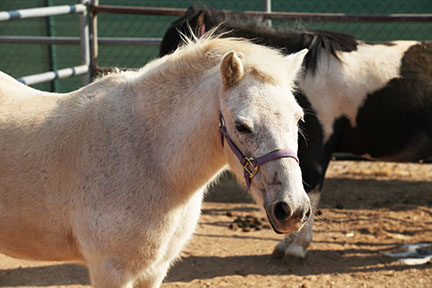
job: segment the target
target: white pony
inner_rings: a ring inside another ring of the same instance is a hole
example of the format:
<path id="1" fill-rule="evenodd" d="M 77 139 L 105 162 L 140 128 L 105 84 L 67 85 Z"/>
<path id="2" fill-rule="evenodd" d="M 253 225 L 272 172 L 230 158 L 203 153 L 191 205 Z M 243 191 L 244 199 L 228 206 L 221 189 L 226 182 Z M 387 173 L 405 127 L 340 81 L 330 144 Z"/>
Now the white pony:
<path id="1" fill-rule="evenodd" d="M 193 232 L 199 217 L 204 187 L 228 165 L 241 180 L 246 177 L 251 194 L 265 210 L 275 231 L 285 233 L 298 231 L 311 214 L 309 199 L 303 188 L 300 168 L 296 160 L 298 122 L 304 114 L 290 92 L 306 51 L 284 57 L 279 52 L 241 40 L 205 37 L 188 43 L 173 54 L 152 62 L 137 72 L 115 73 L 77 91 L 61 95 L 38 91 L 21 84 L 0 72 L 0 252 L 14 257 L 38 260 L 73 261 L 88 266 L 92 285 L 99 288 L 122 287 L 159 287 L 169 267 Z"/>

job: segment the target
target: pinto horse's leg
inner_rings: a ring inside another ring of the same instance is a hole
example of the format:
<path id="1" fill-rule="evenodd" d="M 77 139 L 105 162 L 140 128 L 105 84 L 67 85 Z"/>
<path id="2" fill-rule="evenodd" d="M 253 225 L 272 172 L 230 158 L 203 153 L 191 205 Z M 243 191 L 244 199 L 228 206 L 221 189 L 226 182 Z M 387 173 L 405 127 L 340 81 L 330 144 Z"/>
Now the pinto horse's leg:
<path id="1" fill-rule="evenodd" d="M 295 257 L 305 258 L 306 254 L 306 251 L 312 240 L 314 215 L 304 226 L 297 234 L 290 234 L 285 237 L 275 248 L 272 254 L 274 258 L 281 259 L 283 263 L 290 261 L 290 257 L 294 256 Z M 319 203 L 320 195 L 320 191 L 313 191 L 308 194 L 310 198 L 313 209 L 317 208 Z"/>

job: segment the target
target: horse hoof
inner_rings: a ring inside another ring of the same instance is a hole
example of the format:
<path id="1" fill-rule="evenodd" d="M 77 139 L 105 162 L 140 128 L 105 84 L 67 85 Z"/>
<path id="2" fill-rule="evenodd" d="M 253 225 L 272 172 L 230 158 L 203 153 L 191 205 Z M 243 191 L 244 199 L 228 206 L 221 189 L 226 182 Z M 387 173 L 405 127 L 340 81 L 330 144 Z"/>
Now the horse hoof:
<path id="1" fill-rule="evenodd" d="M 285 249 L 283 258 L 282 259 L 282 263 L 285 264 L 291 263 L 293 259 L 292 257 L 299 259 L 298 258 L 304 259 L 306 256 L 306 251 L 302 246 L 298 245 L 295 245 L 294 243 Z"/>
<path id="2" fill-rule="evenodd" d="M 287 248 L 283 247 L 279 247 L 279 244 L 278 247 L 277 245 L 273 251 L 272 255 L 271 255 L 273 259 L 281 259 L 283 258 L 285 254 L 285 249 Z"/>
<path id="3" fill-rule="evenodd" d="M 294 259 L 298 260 L 299 259 L 304 259 L 306 256 L 307 251 L 300 245 L 296 245 L 295 242 L 288 246 L 279 243 L 275 248 L 271 255 L 273 259 L 278 259 L 279 261 L 280 259 L 283 264 L 287 264 L 291 263 Z"/>

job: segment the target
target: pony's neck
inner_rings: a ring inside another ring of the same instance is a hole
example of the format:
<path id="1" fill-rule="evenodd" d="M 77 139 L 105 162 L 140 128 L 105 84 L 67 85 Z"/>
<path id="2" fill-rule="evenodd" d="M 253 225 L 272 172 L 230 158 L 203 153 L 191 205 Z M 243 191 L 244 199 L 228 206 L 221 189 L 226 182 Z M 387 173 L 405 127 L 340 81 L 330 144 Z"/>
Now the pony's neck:
<path id="1" fill-rule="evenodd" d="M 173 77 L 171 81 L 163 81 L 163 77 L 148 77 L 144 74 L 135 81 L 132 88 L 137 96 L 137 103 L 143 103 L 138 108 L 147 123 L 155 127 L 158 131 L 157 135 L 152 135 L 158 148 L 153 152 L 160 163 L 153 163 L 166 178 L 167 189 L 181 195 L 190 195 L 210 182 L 227 163 L 223 154 L 218 127 L 219 94 L 221 82 L 218 69 L 215 67 L 200 74 L 192 73 L 183 77 Z"/>

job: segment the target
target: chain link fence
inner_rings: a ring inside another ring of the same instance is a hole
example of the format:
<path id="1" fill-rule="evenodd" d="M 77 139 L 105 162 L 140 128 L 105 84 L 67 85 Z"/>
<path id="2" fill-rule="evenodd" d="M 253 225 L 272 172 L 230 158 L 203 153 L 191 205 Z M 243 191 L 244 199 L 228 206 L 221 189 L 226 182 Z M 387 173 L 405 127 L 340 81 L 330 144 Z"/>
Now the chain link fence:
<path id="1" fill-rule="evenodd" d="M 3 58 L 0 62 L 0 70 L 15 77 L 59 69 L 80 64 L 80 47 L 71 45 L 42 45 L 0 44 L 0 54 Z M 360 14 L 399 14 L 432 13 L 432 0 L 371 0 L 367 1 L 351 0 L 309 0 L 305 1 L 291 0 L 272 0 L 271 11 L 333 13 Z M 347 33 L 369 41 L 410 40 L 432 40 L 432 23 L 335 22 L 300 22 L 272 20 L 273 26 L 282 27 L 300 26 L 309 29 L 329 30 Z M 106 14 L 100 13 L 98 17 L 98 37 L 162 37 L 170 25 L 178 17 L 163 16 Z M 79 15 L 65 15 L 42 18 L 3 22 L 0 23 L 0 35 L 51 36 L 79 36 Z M 181 8 L 203 4 L 213 8 L 240 11 L 263 11 L 265 6 L 263 0 L 241 0 L 237 1 L 219 0 L 184 1 L 176 0 L 100 0 L 99 5 L 116 5 Z M 99 66 L 104 67 L 137 68 L 143 66 L 150 60 L 157 57 L 159 48 L 154 46 L 99 45 Z M 38 7 L 75 4 L 77 1 L 65 0 L 0 0 L 0 11 L 4 11 Z M 81 86 L 81 77 L 73 77 L 48 83 L 37 84 L 33 87 L 43 90 L 59 92 L 66 92 L 74 90 Z"/>

